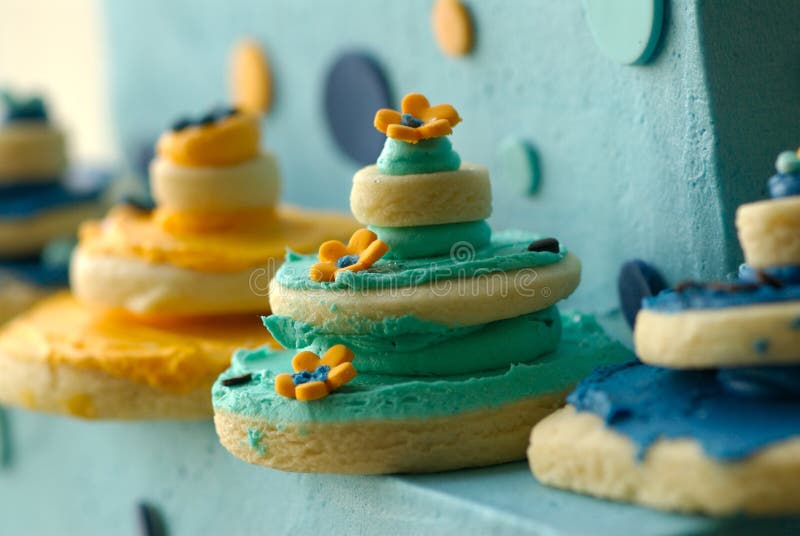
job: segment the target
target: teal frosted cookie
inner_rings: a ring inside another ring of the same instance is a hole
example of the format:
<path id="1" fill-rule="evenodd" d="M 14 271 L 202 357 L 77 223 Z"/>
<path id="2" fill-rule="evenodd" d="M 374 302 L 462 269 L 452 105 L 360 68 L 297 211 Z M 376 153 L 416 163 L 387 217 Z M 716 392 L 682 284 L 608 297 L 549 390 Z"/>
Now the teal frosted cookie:
<path id="1" fill-rule="evenodd" d="M 339 272 L 334 281 L 315 281 L 309 278 L 310 271 L 319 264 L 316 257 L 290 254 L 270 285 L 270 302 L 273 313 L 344 333 L 358 332 L 365 321 L 375 321 L 412 315 L 420 319 L 455 327 L 471 326 L 514 317 L 545 309 L 572 293 L 580 281 L 580 261 L 561 244 L 558 251 L 530 251 L 529 246 L 541 236 L 515 231 L 507 231 L 494 234 L 489 245 L 477 250 L 465 244 L 462 251 L 456 244 L 452 255 L 403 260 L 381 259 L 366 270 Z"/>
<path id="2" fill-rule="evenodd" d="M 357 219 L 368 226 L 355 232 L 347 243 L 331 240 L 321 244 L 316 255 L 289 254 L 269 286 L 272 315 L 263 321 L 276 340 L 290 350 L 239 352 L 214 388 L 215 422 L 222 444 L 236 456 L 253 463 L 289 471 L 345 473 L 425 472 L 486 465 L 522 459 L 530 427 L 562 404 L 564 392 L 595 365 L 625 359 L 631 354 L 608 339 L 592 317 L 560 315 L 554 304 L 573 293 L 580 280 L 581 262 L 555 238 L 518 231 L 493 233 L 484 219 L 491 213 L 491 192 L 487 168 L 462 162 L 445 137 L 460 120 L 452 105 L 431 106 L 422 94 L 405 96 L 401 111 L 379 110 L 374 125 L 389 137 L 377 164 L 355 173 L 350 206 Z"/>
<path id="3" fill-rule="evenodd" d="M 631 359 L 630 351 L 608 338 L 591 316 L 571 314 L 562 316 L 563 334 L 558 350 L 537 358 L 536 352 L 509 352 L 499 344 L 490 370 L 461 374 L 421 376 L 361 373 L 358 352 L 352 362 L 360 375 L 327 397 L 309 403 L 276 394 L 275 381 L 279 374 L 291 371 L 295 351 L 274 351 L 267 348 L 236 352 L 231 366 L 213 386 L 216 429 L 224 446 L 248 462 L 291 471 L 346 473 L 382 473 L 432 471 L 505 462 L 523 458 L 530 426 L 562 404 L 565 391 L 596 365 Z M 461 359 L 478 363 L 461 368 L 481 368 L 482 352 L 467 352 Z"/>

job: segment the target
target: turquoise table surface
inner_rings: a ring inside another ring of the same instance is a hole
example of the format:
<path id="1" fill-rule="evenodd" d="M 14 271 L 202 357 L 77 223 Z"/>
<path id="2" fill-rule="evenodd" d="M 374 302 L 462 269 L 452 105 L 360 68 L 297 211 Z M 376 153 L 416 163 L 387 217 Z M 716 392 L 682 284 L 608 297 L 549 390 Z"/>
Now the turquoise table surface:
<path id="1" fill-rule="evenodd" d="M 135 507 L 140 500 L 157 506 L 172 536 L 207 534 L 392 534 L 601 535 L 637 534 L 646 535 L 707 534 L 781 534 L 800 531 L 800 520 L 724 520 L 669 514 L 603 501 L 543 487 L 534 480 L 525 463 L 439 474 L 407 476 L 353 476 L 289 474 L 247 465 L 229 455 L 218 443 L 211 422 L 166 422 L 132 423 L 86 422 L 19 411 L 8 411 L 13 450 L 9 465 L 0 469 L 0 534 L 67 535 L 139 534 Z"/>

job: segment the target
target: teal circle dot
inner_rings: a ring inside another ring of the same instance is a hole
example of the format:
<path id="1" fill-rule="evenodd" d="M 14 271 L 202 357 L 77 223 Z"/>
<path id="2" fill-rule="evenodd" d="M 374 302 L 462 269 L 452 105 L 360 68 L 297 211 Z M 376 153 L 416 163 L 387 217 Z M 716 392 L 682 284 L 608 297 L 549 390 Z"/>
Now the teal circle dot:
<path id="1" fill-rule="evenodd" d="M 537 191 L 540 181 L 540 173 L 539 160 L 536 150 L 524 140 L 517 138 L 508 138 L 499 145 L 497 155 L 500 167 L 500 174 L 504 181 L 512 187 L 515 192 L 524 195 L 532 195 Z"/>
<path id="2" fill-rule="evenodd" d="M 660 37 L 664 11 L 663 0 L 584 0 L 584 8 L 588 24 L 598 47 L 610 59 L 623 64 L 642 64 L 647 62 L 656 48 Z"/>

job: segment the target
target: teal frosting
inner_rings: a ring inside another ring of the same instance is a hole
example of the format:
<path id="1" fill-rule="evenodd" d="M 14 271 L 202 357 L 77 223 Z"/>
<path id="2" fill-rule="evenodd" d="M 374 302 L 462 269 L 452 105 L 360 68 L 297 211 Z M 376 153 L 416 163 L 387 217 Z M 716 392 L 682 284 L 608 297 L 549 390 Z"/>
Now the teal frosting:
<path id="1" fill-rule="evenodd" d="M 368 226 L 378 237 L 389 245 L 391 249 L 386 255 L 386 259 L 409 259 L 440 256 L 450 254 L 455 244 L 467 244 L 475 250 L 488 246 L 491 241 L 492 230 L 485 220 L 469 222 L 424 226 L 402 227 L 392 227 Z"/>
<path id="2" fill-rule="evenodd" d="M 402 175 L 422 173 L 428 173 L 457 170 L 460 166 L 461 160 L 459 155 L 453 150 L 451 142 L 445 137 L 426 139 L 414 144 L 387 137 L 385 144 L 376 162 L 378 172 L 389 175 Z"/>
<path id="3" fill-rule="evenodd" d="M 559 253 L 527 251 L 527 246 L 533 241 L 544 237 L 519 231 L 503 231 L 494 234 L 489 246 L 475 250 L 467 244 L 454 248 L 451 255 L 434 258 L 395 260 L 382 258 L 369 269 L 357 272 L 344 271 L 338 274 L 334 282 L 316 282 L 309 278 L 310 267 L 318 261 L 316 255 L 301 255 L 291 252 L 287 254 L 286 261 L 275 274 L 276 281 L 285 288 L 301 290 L 320 289 L 345 289 L 360 290 L 401 288 L 425 284 L 434 281 L 440 282 L 452 279 L 462 279 L 484 274 L 544 266 L 561 261 L 568 251 L 561 244 Z"/>
<path id="4" fill-rule="evenodd" d="M 365 327 L 356 334 L 338 334 L 325 327 L 316 326 L 284 316 L 273 315 L 264 318 L 264 323 L 276 340 L 286 348 L 306 348 L 320 355 L 335 344 L 346 344 L 358 357 L 358 369 L 362 372 L 407 376 L 464 374 L 506 367 L 513 363 L 529 362 L 557 348 L 561 332 L 560 316 L 555 306 L 544 310 L 513 318 L 474 326 L 454 328 L 408 316 L 374 321 L 364 320 Z"/>
<path id="5" fill-rule="evenodd" d="M 301 402 L 276 394 L 273 380 L 278 374 L 291 371 L 291 361 L 296 351 L 277 351 L 265 346 L 255 350 L 238 350 L 233 357 L 231 367 L 221 375 L 212 388 L 213 403 L 216 410 L 265 419 L 275 425 L 297 423 L 408 419 L 450 416 L 470 411 L 493 408 L 533 396 L 564 391 L 597 366 L 633 359 L 633 354 L 619 343 L 609 338 L 591 315 L 572 313 L 562 315 L 562 340 L 557 350 L 530 363 L 509 365 L 486 373 L 428 377 L 395 376 L 361 373 L 352 381 L 325 398 L 311 402 Z M 250 372 L 253 380 L 245 385 L 226 387 L 220 383 L 227 378 Z M 464 354 L 463 359 L 470 360 L 483 349 L 475 348 Z M 357 356 L 353 363 L 357 370 L 362 366 Z"/>

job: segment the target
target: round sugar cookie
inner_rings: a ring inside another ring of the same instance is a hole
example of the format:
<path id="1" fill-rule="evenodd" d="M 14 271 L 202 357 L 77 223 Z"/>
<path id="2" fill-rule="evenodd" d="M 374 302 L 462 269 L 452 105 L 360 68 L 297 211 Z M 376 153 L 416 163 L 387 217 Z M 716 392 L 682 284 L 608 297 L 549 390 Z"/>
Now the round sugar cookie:
<path id="1" fill-rule="evenodd" d="M 239 164 L 221 167 L 202 167 L 179 165 L 163 157 L 154 158 L 150 166 L 151 187 L 154 199 L 159 206 L 169 210 L 193 212 L 220 212 L 259 208 L 271 208 L 277 203 L 280 191 L 280 175 L 277 162 L 271 153 L 262 153 L 257 157 Z"/>
<path id="2" fill-rule="evenodd" d="M 73 254 L 70 269 L 71 287 L 76 297 L 85 303 L 110 309 L 124 310 L 137 315 L 162 317 L 191 316 L 202 316 L 218 314 L 269 313 L 266 285 L 281 262 L 280 256 L 268 259 L 263 264 L 235 272 L 213 272 L 193 270 L 165 263 L 153 263 L 133 258 L 116 257 L 111 255 L 88 253 L 78 246 Z"/>
<path id="3" fill-rule="evenodd" d="M 289 206 L 280 206 L 269 226 L 228 232 L 182 235 L 176 235 L 166 231 L 155 221 L 153 215 L 122 207 L 112 210 L 103 222 L 89 222 L 81 229 L 81 240 L 73 255 L 70 278 L 73 291 L 82 302 L 109 309 L 120 309 L 144 316 L 165 317 L 268 312 L 268 282 L 282 261 L 287 247 L 300 251 L 311 251 L 328 238 L 346 238 L 358 225 L 349 217 L 333 213 L 300 210 Z"/>
<path id="4" fill-rule="evenodd" d="M 720 308 L 694 309 L 672 312 L 646 308 L 641 310 L 636 318 L 634 341 L 637 353 L 642 361 L 654 365 L 679 368 L 693 368 L 800 363 L 800 300 Z"/>
<path id="5" fill-rule="evenodd" d="M 228 366 L 231 353 L 238 348 L 253 348 L 272 342 L 256 315 L 194 320 L 183 323 L 145 324 L 124 316 L 99 314 L 82 305 L 67 293 L 60 293 L 44 300 L 0 330 L 0 402 L 39 411 L 51 412 L 92 419 L 184 419 L 207 418 L 211 416 L 210 388 L 219 373 Z"/>
<path id="6" fill-rule="evenodd" d="M 54 207 L 37 212 L 27 216 L 4 219 L 0 217 L 0 258 L 18 258 L 27 257 L 40 253 L 45 246 L 55 239 L 67 236 L 73 236 L 81 223 L 86 220 L 100 216 L 104 211 L 104 207 L 102 203 L 95 201 L 90 201 Z"/>
<path id="7" fill-rule="evenodd" d="M 295 351 L 258 350 L 236 353 L 229 368 L 213 388 L 216 428 L 222 444 L 236 456 L 248 462 L 287 471 L 336 473 L 384 473 L 440 471 L 514 461 L 523 458 L 530 426 L 562 404 L 564 392 L 594 366 L 630 359 L 631 355 L 624 347 L 609 339 L 591 318 L 579 315 L 563 315 L 563 340 L 557 350 L 541 357 L 507 356 L 511 364 L 494 370 L 449 376 L 376 375 L 360 372 L 353 380 L 321 399 L 305 402 L 282 396 L 275 392 L 275 379 L 279 374 L 290 371 Z M 356 353 L 351 365 L 359 371 L 359 357 Z M 235 378 L 235 385 L 223 384 Z"/>
<path id="8" fill-rule="evenodd" d="M 481 274 L 474 276 L 449 279 L 443 278 L 420 284 L 373 289 L 333 288 L 291 288 L 281 284 L 281 278 L 274 278 L 270 285 L 270 303 L 273 313 L 316 325 L 326 325 L 329 329 L 343 333 L 351 333 L 358 330 L 363 320 L 374 320 L 411 315 L 419 319 L 449 326 L 470 326 L 518 316 L 547 308 L 571 294 L 579 283 L 581 266 L 578 258 L 573 253 L 567 253 L 560 261 L 542 266 Z M 294 267 L 289 265 L 287 271 Z"/>
<path id="9" fill-rule="evenodd" d="M 747 264 L 756 269 L 772 268 L 776 266 L 795 265 L 800 264 L 800 195 L 782 198 L 767 200 L 741 205 L 736 212 L 736 224 L 739 238 Z"/>
<path id="10" fill-rule="evenodd" d="M 375 226 L 396 227 L 422 226 L 483 220 L 491 216 L 491 188 L 488 171 L 484 166 L 463 162 L 459 170 L 405 175 L 387 175 L 380 173 L 375 165 L 364 167 L 354 175 L 350 200 L 352 213 L 359 222 Z"/>
<path id="11" fill-rule="evenodd" d="M 16 124 L 7 125 L 0 129 L 0 185 L 12 183 L 27 182 L 50 182 L 61 176 L 67 167 L 66 145 L 63 133 L 49 124 L 37 121 L 22 121 Z"/>
<path id="12" fill-rule="evenodd" d="M 541 421 L 531 432 L 528 456 L 533 475 L 544 484 L 604 498 L 637 503 L 659 509 L 720 515 L 733 515 L 742 512 L 752 514 L 795 514 L 800 512 L 800 437 L 776 443 L 743 460 L 733 462 L 717 460 L 705 454 L 698 442 L 692 439 L 661 439 L 651 446 L 643 459 L 637 459 L 637 448 L 629 438 L 607 427 L 597 414 L 577 411 L 570 404 Z"/>

